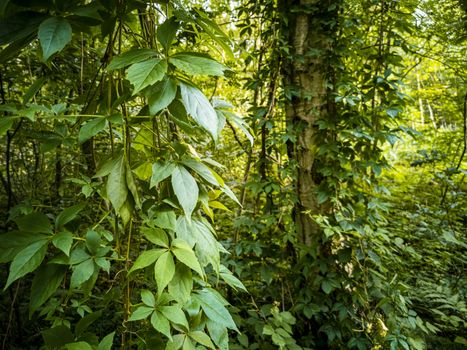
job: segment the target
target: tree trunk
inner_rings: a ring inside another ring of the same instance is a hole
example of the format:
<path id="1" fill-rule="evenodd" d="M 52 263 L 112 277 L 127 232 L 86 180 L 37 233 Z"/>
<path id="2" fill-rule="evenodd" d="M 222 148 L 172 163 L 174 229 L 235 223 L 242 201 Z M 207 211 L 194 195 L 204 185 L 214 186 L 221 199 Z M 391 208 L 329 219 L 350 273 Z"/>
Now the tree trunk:
<path id="1" fill-rule="evenodd" d="M 330 96 L 330 83 L 332 79 L 332 68 L 330 58 L 332 50 L 333 39 L 336 35 L 338 6 L 336 1 L 308 0 L 284 0 L 288 23 L 285 34 L 290 48 L 290 55 L 285 58 L 283 77 L 286 94 L 286 114 L 288 122 L 296 132 L 297 138 L 295 144 L 293 155 L 297 163 L 297 172 L 296 187 L 298 199 L 295 209 L 295 219 L 299 240 L 310 247 L 316 244 L 320 232 L 319 227 L 313 219 L 312 215 L 325 213 L 330 206 L 326 203 L 320 204 L 318 200 L 316 190 L 321 181 L 321 177 L 317 170 L 319 163 L 317 156 L 318 146 L 318 130 L 317 121 L 332 118 L 335 110 L 334 102 Z"/>

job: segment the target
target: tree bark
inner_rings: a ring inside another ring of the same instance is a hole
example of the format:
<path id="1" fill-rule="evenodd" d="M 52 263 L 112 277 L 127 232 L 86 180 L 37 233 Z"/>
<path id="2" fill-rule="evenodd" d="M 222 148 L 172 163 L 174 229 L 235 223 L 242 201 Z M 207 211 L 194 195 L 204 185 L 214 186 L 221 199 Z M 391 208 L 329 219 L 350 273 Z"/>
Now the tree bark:
<path id="1" fill-rule="evenodd" d="M 317 156 L 318 146 L 318 127 L 316 123 L 318 120 L 332 118 L 332 114 L 335 108 L 330 92 L 332 64 L 329 59 L 332 48 L 333 39 L 336 35 L 337 13 L 338 6 L 331 6 L 337 1 L 307 0 L 286 0 L 282 2 L 286 9 L 288 26 L 286 35 L 291 53 L 285 58 L 286 62 L 283 74 L 286 97 L 286 114 L 288 122 L 296 133 L 297 137 L 293 153 L 297 163 L 296 186 L 298 201 L 295 208 L 295 219 L 299 240 L 310 247 L 315 243 L 320 231 L 319 227 L 313 219 L 312 215 L 328 212 L 329 204 L 319 204 L 316 191 L 318 186 L 322 180 L 318 172 L 319 160 Z"/>

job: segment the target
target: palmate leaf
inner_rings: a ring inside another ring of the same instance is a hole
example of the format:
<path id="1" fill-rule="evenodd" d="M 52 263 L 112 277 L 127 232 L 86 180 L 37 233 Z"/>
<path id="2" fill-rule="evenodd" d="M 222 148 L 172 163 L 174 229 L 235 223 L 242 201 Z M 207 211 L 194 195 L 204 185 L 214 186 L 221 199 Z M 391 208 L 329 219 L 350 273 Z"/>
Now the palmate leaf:
<path id="1" fill-rule="evenodd" d="M 177 53 L 170 57 L 169 62 L 181 70 L 185 72 L 190 75 L 204 75 L 219 76 L 223 76 L 223 72 L 226 68 L 226 67 L 209 57 L 196 53 L 187 52 L 185 53 Z"/>
<path id="2" fill-rule="evenodd" d="M 146 87 L 155 83 L 161 80 L 164 76 L 167 70 L 167 61 L 165 60 L 153 58 L 146 61 L 141 62 L 134 64 L 128 69 L 126 77 L 134 87 L 133 95 L 140 91 Z"/>
<path id="3" fill-rule="evenodd" d="M 155 329 L 160 332 L 166 336 L 170 339 L 172 339 L 172 337 L 170 331 L 170 324 L 167 318 L 159 312 L 157 310 L 155 311 L 154 311 L 151 317 L 151 323 L 154 328 Z"/>
<path id="4" fill-rule="evenodd" d="M 118 212 L 125 202 L 128 194 L 128 190 L 126 178 L 126 166 L 125 161 L 123 155 L 118 161 L 113 164 L 113 167 L 108 178 L 107 187 L 107 195 L 109 199 L 114 207 L 116 212 Z"/>
<path id="5" fill-rule="evenodd" d="M 30 315 L 36 310 L 53 295 L 60 285 L 64 277 L 67 270 L 67 267 L 63 265 L 49 264 L 45 264 L 38 269 L 35 275 L 32 283 L 30 299 Z"/>
<path id="6" fill-rule="evenodd" d="M 175 273 L 175 265 L 173 259 L 172 252 L 167 251 L 162 254 L 156 262 L 154 268 L 155 278 L 158 289 L 158 293 L 161 294 L 163 290 L 168 284 L 172 279 Z"/>
<path id="7" fill-rule="evenodd" d="M 166 77 L 166 78 L 152 86 L 147 93 L 149 109 L 152 116 L 156 114 L 168 106 L 174 99 L 176 95 L 177 89 L 177 84 L 172 78 Z"/>
<path id="8" fill-rule="evenodd" d="M 204 274 L 202 269 L 197 258 L 196 258 L 195 254 L 187 242 L 179 238 L 178 238 L 173 241 L 171 250 L 178 260 L 198 273 L 202 278 Z"/>
<path id="9" fill-rule="evenodd" d="M 198 300 L 203 310 L 206 315 L 210 320 L 219 324 L 223 326 L 234 330 L 238 330 L 229 312 L 225 307 L 223 302 L 218 298 L 216 294 L 208 289 L 203 289 L 195 294 L 196 299 Z"/>
<path id="10" fill-rule="evenodd" d="M 20 251 L 15 257 L 12 262 L 10 266 L 10 271 L 4 290 L 6 290 L 13 282 L 27 274 L 35 270 L 40 265 L 44 258 L 47 250 L 48 239 L 43 239 L 38 241 L 31 244 Z"/>
<path id="11" fill-rule="evenodd" d="M 190 218 L 193 211 L 196 206 L 198 198 L 199 190 L 196 181 L 190 173 L 182 166 L 176 166 L 172 173 L 172 186 L 175 194 L 187 217 Z"/>
<path id="12" fill-rule="evenodd" d="M 113 58 L 109 65 L 107 66 L 107 70 L 111 70 L 120 69 L 133 64 L 146 60 L 148 58 L 153 57 L 157 55 L 157 51 L 153 49 L 144 48 L 140 49 L 134 49 L 123 53 Z"/>
<path id="13" fill-rule="evenodd" d="M 213 107 L 205 95 L 198 89 L 196 87 L 181 83 L 180 86 L 181 95 L 183 104 L 187 112 L 199 125 L 210 133 L 214 140 L 217 140 L 218 136 L 218 117 Z"/>
<path id="14" fill-rule="evenodd" d="M 46 60 L 52 55 L 57 52 L 61 51 L 71 40 L 72 36 L 72 28 L 68 21 L 64 18 L 58 17 L 51 17 L 42 22 L 39 27 L 38 33 L 38 37 L 41 44 L 43 55 L 43 59 Z"/>

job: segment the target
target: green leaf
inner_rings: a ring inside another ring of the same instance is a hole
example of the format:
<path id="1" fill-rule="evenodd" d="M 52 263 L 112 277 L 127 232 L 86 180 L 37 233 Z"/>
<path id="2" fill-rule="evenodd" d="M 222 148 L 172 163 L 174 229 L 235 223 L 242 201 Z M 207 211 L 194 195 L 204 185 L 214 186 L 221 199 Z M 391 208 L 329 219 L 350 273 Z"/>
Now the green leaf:
<path id="1" fill-rule="evenodd" d="M 167 71 L 167 64 L 166 60 L 158 59 L 151 59 L 146 61 L 134 64 L 128 69 L 126 77 L 134 87 L 133 95 L 146 87 L 155 83 L 162 79 Z"/>
<path id="2" fill-rule="evenodd" d="M 188 336 L 195 340 L 196 342 L 205 346 L 212 349 L 215 349 L 215 347 L 210 338 L 207 334 L 201 331 L 193 331 L 189 333 L 188 332 Z"/>
<path id="3" fill-rule="evenodd" d="M 156 50 L 147 48 L 141 48 L 139 49 L 134 49 L 121 54 L 113 58 L 110 63 L 107 67 L 107 70 L 111 70 L 120 69 L 133 64 L 138 63 L 147 59 L 148 58 L 156 56 L 158 53 Z"/>
<path id="4" fill-rule="evenodd" d="M 195 294 L 195 295 L 207 317 L 214 322 L 218 323 L 218 324 L 234 330 L 238 330 L 229 312 L 222 303 L 219 299 L 214 293 L 207 289 L 203 289 Z"/>
<path id="5" fill-rule="evenodd" d="M 211 134 L 214 140 L 217 140 L 218 134 L 218 117 L 214 109 L 204 94 L 198 89 L 189 85 L 180 83 L 180 87 L 181 95 L 183 104 L 187 112 L 197 123 Z"/>
<path id="6" fill-rule="evenodd" d="M 220 257 L 218 243 L 212 232 L 208 226 L 205 223 L 198 221 L 193 222 L 192 235 L 196 241 L 196 249 L 201 265 L 204 266 L 211 264 L 216 272 L 220 271 L 219 270 L 220 264 Z"/>
<path id="7" fill-rule="evenodd" d="M 168 237 L 164 230 L 163 230 L 159 228 L 155 228 L 143 227 L 142 229 L 141 227 L 141 231 L 147 240 L 148 239 L 151 243 L 167 248 L 169 247 L 169 242 Z"/>
<path id="8" fill-rule="evenodd" d="M 163 306 L 159 308 L 160 312 L 170 321 L 173 323 L 184 326 L 187 330 L 189 328 L 187 319 L 186 318 L 185 314 L 179 305 L 173 305 L 171 306 Z"/>
<path id="9" fill-rule="evenodd" d="M 79 132 L 78 139 L 78 143 L 83 143 L 91 138 L 97 134 L 101 131 L 105 129 L 108 123 L 106 119 L 101 117 L 99 117 L 91 120 L 85 123 L 81 128 Z"/>
<path id="10" fill-rule="evenodd" d="M 171 282 L 169 283 L 168 288 L 169 293 L 178 301 L 181 303 L 184 303 L 188 301 L 190 297 L 191 291 L 193 288 L 193 284 L 192 273 L 189 267 L 184 264 L 178 263 L 176 266 L 176 271 L 174 276 Z"/>
<path id="11" fill-rule="evenodd" d="M 204 179 L 208 182 L 216 186 L 224 186 L 223 180 L 221 184 L 217 178 L 220 178 L 220 176 L 215 177 L 217 176 L 214 175 L 214 171 L 205 165 L 201 162 L 194 159 L 183 159 L 182 163 L 193 170 Z"/>
<path id="12" fill-rule="evenodd" d="M 196 181 L 193 177 L 185 168 L 181 166 L 177 166 L 173 171 L 172 176 L 172 186 L 175 194 L 187 217 L 191 217 L 191 215 L 197 204 L 199 190 Z"/>
<path id="13" fill-rule="evenodd" d="M 107 187 L 107 195 L 113 206 L 116 211 L 118 212 L 125 202 L 128 194 L 128 190 L 126 180 L 126 166 L 124 157 L 122 156 L 114 165 L 112 169 L 108 178 Z"/>
<path id="14" fill-rule="evenodd" d="M 14 120 L 17 118 L 11 117 L 1 117 L 0 120 L 0 136 L 2 136 L 7 133 L 7 131 L 13 126 Z"/>
<path id="15" fill-rule="evenodd" d="M 33 212 L 25 216 L 19 217 L 14 219 L 15 223 L 17 224 L 20 231 L 35 233 L 52 233 L 52 228 L 50 222 L 47 216 L 41 213 L 37 212 Z"/>
<path id="16" fill-rule="evenodd" d="M 53 245 L 58 249 L 59 249 L 63 252 L 68 256 L 69 256 L 71 247 L 73 242 L 73 236 L 71 232 L 67 231 L 62 231 L 55 235 L 54 236 L 52 240 Z"/>
<path id="17" fill-rule="evenodd" d="M 13 282 L 38 268 L 45 256 L 47 249 L 48 240 L 43 239 L 38 241 L 31 244 L 20 251 L 15 257 L 12 262 L 10 266 L 10 270 L 9 274 L 4 290 L 6 290 Z"/>
<path id="18" fill-rule="evenodd" d="M 82 341 L 79 342 L 69 343 L 65 345 L 66 350 L 93 350 L 93 348 L 89 343 Z"/>
<path id="19" fill-rule="evenodd" d="M 170 210 L 166 210 L 158 212 L 155 215 L 154 224 L 159 227 L 165 229 L 171 230 L 174 231 L 176 226 L 176 216 L 174 212 Z"/>
<path id="20" fill-rule="evenodd" d="M 204 75 L 219 76 L 223 76 L 223 72 L 226 68 L 226 67 L 209 57 L 195 53 L 177 53 L 170 57 L 169 62 L 186 73 L 190 75 Z"/>
<path id="21" fill-rule="evenodd" d="M 33 279 L 32 284 L 31 290 L 29 310 L 30 310 L 30 316 L 36 310 L 52 296 L 59 287 L 62 282 L 64 277 L 67 270 L 67 266 L 52 264 L 47 264 L 38 268 Z"/>
<path id="22" fill-rule="evenodd" d="M 157 186 L 158 183 L 168 177 L 172 174 L 175 168 L 175 164 L 170 162 L 160 163 L 161 162 L 157 162 L 152 165 L 152 174 L 150 182 L 150 188 Z"/>
<path id="23" fill-rule="evenodd" d="M 151 307 L 155 307 L 155 298 L 153 294 L 148 290 L 142 290 L 141 292 L 141 296 L 143 303 L 147 306 Z"/>
<path id="24" fill-rule="evenodd" d="M 225 194 L 239 205 L 241 206 L 241 204 L 231 189 L 226 185 L 221 188 L 221 189 Z"/>
<path id="25" fill-rule="evenodd" d="M 212 340 L 213 340 L 216 345 L 218 345 L 221 350 L 228 350 L 229 346 L 228 345 L 228 332 L 226 327 L 217 323 L 217 322 L 208 319 L 206 323 L 208 330 Z"/>
<path id="26" fill-rule="evenodd" d="M 95 265 L 93 259 L 88 259 L 78 264 L 73 267 L 73 273 L 72 273 L 70 286 L 72 289 L 77 287 L 81 285 L 83 283 L 89 280 L 93 274 L 95 269 Z"/>
<path id="27" fill-rule="evenodd" d="M 175 81 L 169 77 L 166 77 L 165 79 L 157 83 L 150 88 L 148 90 L 146 94 L 148 98 L 148 102 L 150 114 L 154 115 L 168 106 L 174 99 L 176 95 L 177 89 L 177 85 Z"/>
<path id="28" fill-rule="evenodd" d="M 160 294 L 172 279 L 175 273 L 175 265 L 173 259 L 172 253 L 168 252 L 163 253 L 156 262 L 154 269 L 155 278 L 158 289 L 158 293 Z"/>
<path id="29" fill-rule="evenodd" d="M 193 251 L 189 245 L 183 240 L 178 238 L 173 241 L 171 250 L 178 260 L 198 273 L 202 278 L 204 275 L 203 271 Z"/>
<path id="30" fill-rule="evenodd" d="M 140 306 L 133 312 L 131 316 L 128 320 L 131 321 L 135 321 L 145 319 L 154 311 L 154 308 L 152 307 L 144 306 Z"/>
<path id="31" fill-rule="evenodd" d="M 71 41 L 72 35 L 72 28 L 68 21 L 64 18 L 56 17 L 51 17 L 42 22 L 39 27 L 38 32 L 38 37 L 42 48 L 43 56 L 43 60 L 48 60 L 49 57 L 55 53 L 60 51 Z"/>
<path id="32" fill-rule="evenodd" d="M 112 350 L 113 341 L 115 334 L 115 332 L 113 332 L 105 336 L 99 344 L 97 348 L 97 350 Z"/>
<path id="33" fill-rule="evenodd" d="M 101 239 L 100 234 L 92 230 L 88 230 L 86 234 L 86 247 L 88 250 L 92 255 L 96 255 L 100 248 Z"/>
<path id="34" fill-rule="evenodd" d="M 170 326 L 169 322 L 166 317 L 164 317 L 161 313 L 156 310 L 157 311 L 154 311 L 151 317 L 151 323 L 154 328 L 155 329 L 160 332 L 166 336 L 172 341 L 172 337 L 170 331 Z"/>
<path id="35" fill-rule="evenodd" d="M 23 96 L 23 104 L 27 104 L 37 93 L 41 88 L 46 81 L 48 77 L 42 77 L 37 79 L 36 79 L 32 85 L 31 85 Z"/>
<path id="36" fill-rule="evenodd" d="M 182 350 L 196 350 L 196 348 L 191 341 L 190 338 L 186 337 L 183 344 Z"/>
<path id="37" fill-rule="evenodd" d="M 98 311 L 90 313 L 82 318 L 76 323 L 75 330 L 75 336 L 80 337 L 89 327 L 92 324 L 103 315 L 101 310 Z"/>
<path id="38" fill-rule="evenodd" d="M 64 209 L 57 217 L 55 221 L 55 225 L 56 229 L 62 227 L 77 217 L 78 214 L 84 209 L 85 205 L 85 204 L 81 203 L 71 207 Z"/>
<path id="39" fill-rule="evenodd" d="M 145 251 L 140 254 L 128 273 L 130 273 L 137 270 L 142 269 L 154 263 L 166 250 L 162 249 L 150 249 L 152 250 Z"/>
<path id="40" fill-rule="evenodd" d="M 169 18 L 164 22 L 164 23 L 159 26 L 158 26 L 156 35 L 158 40 L 164 48 L 167 51 L 174 39 L 177 31 L 180 25 L 176 18 L 173 16 Z"/>
<path id="41" fill-rule="evenodd" d="M 74 336 L 68 327 L 63 325 L 59 325 L 61 326 L 54 327 L 41 332 L 46 346 L 51 349 L 55 349 L 60 348 L 66 344 L 74 341 Z"/>
<path id="42" fill-rule="evenodd" d="M 230 286 L 236 290 L 239 289 L 245 291 L 243 292 L 247 292 L 247 290 L 243 284 L 238 278 L 233 275 L 233 273 L 228 270 L 224 265 L 220 265 L 220 277 Z"/>
<path id="43" fill-rule="evenodd" d="M 132 196 L 135 203 L 137 209 L 141 209 L 141 204 L 138 189 L 134 180 L 134 178 L 131 169 L 129 165 L 127 165 L 126 170 L 126 180 L 128 189 L 130 192 Z"/>

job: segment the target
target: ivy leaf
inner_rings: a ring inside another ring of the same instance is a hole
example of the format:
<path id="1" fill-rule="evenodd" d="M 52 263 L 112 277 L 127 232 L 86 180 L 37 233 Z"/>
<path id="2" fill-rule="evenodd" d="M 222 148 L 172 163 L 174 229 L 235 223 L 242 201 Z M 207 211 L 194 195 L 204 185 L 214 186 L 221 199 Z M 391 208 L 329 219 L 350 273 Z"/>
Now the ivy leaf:
<path id="1" fill-rule="evenodd" d="M 145 319 L 154 311 L 154 308 L 152 307 L 144 306 L 140 306 L 134 311 L 128 320 L 131 321 L 135 321 Z"/>
<path id="2" fill-rule="evenodd" d="M 173 241 L 171 250 L 178 260 L 198 273 L 203 278 L 204 274 L 202 269 L 197 258 L 196 258 L 195 254 L 187 242 L 179 238 L 178 238 Z"/>
<path id="3" fill-rule="evenodd" d="M 109 175 L 107 185 L 107 195 L 113 206 L 116 212 L 118 212 L 125 202 L 127 198 L 128 192 L 127 184 L 126 179 L 126 166 L 125 161 L 123 155 L 118 161 L 113 164 L 113 167 Z"/>
<path id="4" fill-rule="evenodd" d="M 167 248 L 169 247 L 169 242 L 168 237 L 164 230 L 163 230 L 159 228 L 155 228 L 143 227 L 142 229 L 141 227 L 141 231 L 147 240 L 148 239 L 151 243 Z"/>
<path id="5" fill-rule="evenodd" d="M 134 87 L 133 95 L 148 86 L 153 84 L 157 82 L 163 78 L 167 70 L 167 64 L 166 60 L 158 59 L 153 58 L 149 60 L 134 64 L 128 69 L 126 77 Z"/>
<path id="6" fill-rule="evenodd" d="M 60 51 L 71 41 L 72 35 L 72 27 L 66 19 L 58 17 L 51 17 L 42 22 L 39 27 L 38 32 L 38 36 L 42 49 L 43 55 L 43 59 L 46 61 L 49 57 L 55 53 Z"/>
<path id="7" fill-rule="evenodd" d="M 123 68 L 132 64 L 138 63 L 147 59 L 148 58 L 156 56 L 158 53 L 156 50 L 147 48 L 141 48 L 139 49 L 134 49 L 123 53 L 113 58 L 107 68 L 109 71 Z"/>
<path id="8" fill-rule="evenodd" d="M 196 181 L 190 173 L 182 166 L 178 166 L 174 168 L 172 175 L 172 186 L 175 194 L 187 217 L 191 217 L 191 215 L 196 206 L 198 198 L 199 190 Z"/>
<path id="9" fill-rule="evenodd" d="M 151 323 L 154 328 L 155 329 L 160 332 L 166 336 L 172 341 L 172 337 L 170 331 L 170 324 L 166 317 L 164 317 L 161 313 L 156 310 L 157 311 L 154 311 L 151 317 Z"/>
<path id="10" fill-rule="evenodd" d="M 209 319 L 208 319 L 206 323 L 206 325 L 212 340 L 214 341 L 216 345 L 218 345 L 220 350 L 227 350 L 229 349 L 228 342 L 228 332 L 226 327 L 219 324 Z"/>
<path id="11" fill-rule="evenodd" d="M 176 271 L 174 276 L 171 282 L 169 283 L 168 288 L 169 292 L 175 299 L 181 303 L 183 303 L 189 300 L 191 291 L 193 288 L 193 284 L 192 273 L 189 267 L 179 262 L 176 266 Z"/>
<path id="12" fill-rule="evenodd" d="M 142 269 L 154 263 L 166 250 L 160 249 L 150 249 L 152 250 L 145 251 L 140 254 L 128 273 L 129 274 L 137 270 Z"/>
<path id="13" fill-rule="evenodd" d="M 155 278 L 158 289 L 158 293 L 160 294 L 172 279 L 175 273 L 175 265 L 173 259 L 172 253 L 168 251 L 164 252 L 156 262 L 154 269 Z"/>
<path id="14" fill-rule="evenodd" d="M 150 88 L 147 93 L 149 109 L 151 115 L 154 115 L 168 106 L 175 98 L 177 90 L 177 85 L 175 81 L 169 77 L 166 77 L 165 79 L 157 83 Z"/>
<path id="15" fill-rule="evenodd" d="M 40 265 L 44 258 L 47 250 L 48 239 L 43 239 L 38 241 L 31 244 L 20 251 L 15 257 L 12 262 L 10 266 L 10 270 L 9 274 L 4 290 L 6 290 L 13 282 L 27 274 L 33 271 Z"/>
<path id="16" fill-rule="evenodd" d="M 165 229 L 171 230 L 174 231 L 176 226 L 176 216 L 174 212 L 170 210 L 166 210 L 158 212 L 155 215 L 154 224 L 159 227 Z"/>
<path id="17" fill-rule="evenodd" d="M 224 305 L 215 294 L 211 291 L 207 289 L 203 289 L 195 294 L 195 295 L 207 317 L 214 322 L 218 323 L 218 324 L 234 330 L 238 330 L 229 312 Z"/>
<path id="18" fill-rule="evenodd" d="M 175 168 L 175 164 L 170 162 L 160 163 L 161 162 L 157 162 L 152 165 L 152 174 L 150 182 L 150 188 L 151 188 L 158 185 L 157 184 L 166 178 L 170 176 Z"/>
<path id="19" fill-rule="evenodd" d="M 71 279 L 70 286 L 72 289 L 79 286 L 83 283 L 89 280 L 93 274 L 95 270 L 95 265 L 93 259 L 88 259 L 74 266 L 74 270 L 72 274 Z"/>
<path id="20" fill-rule="evenodd" d="M 217 140 L 218 134 L 218 118 L 214 109 L 205 95 L 198 89 L 192 86 L 185 84 L 180 84 L 180 88 L 183 105 L 184 105 L 187 112 L 197 123 L 211 134 L 214 140 Z"/>
<path id="21" fill-rule="evenodd" d="M 176 324 L 184 326 L 187 330 L 189 328 L 187 319 L 186 318 L 185 314 L 179 305 L 173 305 L 171 306 L 164 306 L 160 307 L 160 311 L 167 319 Z"/>
<path id="22" fill-rule="evenodd" d="M 193 331 L 189 333 L 188 332 L 188 336 L 195 340 L 196 342 L 205 346 L 212 349 L 215 349 L 215 347 L 210 338 L 207 334 L 201 331 Z"/>
<path id="23" fill-rule="evenodd" d="M 59 249 L 68 256 L 69 256 L 71 247 L 73 242 L 73 236 L 71 232 L 67 231 L 63 231 L 53 236 L 52 242 L 55 247 Z"/>
<path id="24" fill-rule="evenodd" d="M 81 128 L 79 132 L 78 138 L 78 142 L 81 144 L 88 140 L 92 137 L 96 135 L 101 131 L 105 129 L 108 123 L 106 119 L 101 117 L 99 117 L 91 120 L 85 123 Z"/>
<path id="25" fill-rule="evenodd" d="M 66 266 L 54 264 L 46 264 L 38 268 L 36 272 L 33 280 L 31 289 L 29 311 L 30 309 L 30 316 L 36 310 L 52 296 L 59 287 L 62 282 L 64 277 L 67 270 Z"/>
<path id="26" fill-rule="evenodd" d="M 209 57 L 196 53 L 190 53 L 177 53 L 170 57 L 169 61 L 175 66 L 190 75 L 200 75 L 223 76 L 223 72 L 226 68 L 226 67 Z"/>

